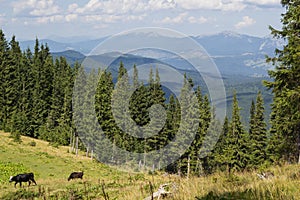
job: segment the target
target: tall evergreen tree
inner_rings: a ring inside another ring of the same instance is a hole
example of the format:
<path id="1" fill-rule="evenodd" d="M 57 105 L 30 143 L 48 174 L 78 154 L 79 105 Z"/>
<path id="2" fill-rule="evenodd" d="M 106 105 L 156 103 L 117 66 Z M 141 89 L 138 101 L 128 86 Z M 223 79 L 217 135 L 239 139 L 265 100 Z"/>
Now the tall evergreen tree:
<path id="1" fill-rule="evenodd" d="M 254 100 L 251 101 L 250 113 L 249 128 L 249 135 L 251 138 L 254 131 L 255 127 L 255 109 L 256 109 Z"/>
<path id="2" fill-rule="evenodd" d="M 183 145 L 189 145 L 184 153 L 178 161 L 177 166 L 179 172 L 187 173 L 187 177 L 192 171 L 191 166 L 196 165 L 197 161 L 198 149 L 193 147 L 198 146 L 198 142 L 194 140 L 198 130 L 200 119 L 200 108 L 199 103 L 200 105 L 199 99 L 192 89 L 194 85 L 191 78 L 187 78 L 185 73 L 184 78 L 184 82 L 181 91 L 179 100 L 180 104 L 181 114 L 181 122 L 178 131 L 179 134 L 183 134 L 183 138 L 180 139 L 183 140 Z M 192 142 L 189 144 L 187 143 Z"/>
<path id="3" fill-rule="evenodd" d="M 277 30 L 272 27 L 270 27 L 272 35 L 277 38 L 283 39 L 287 41 L 287 44 L 281 49 L 275 49 L 276 56 L 272 58 L 268 58 L 267 61 L 272 61 L 275 66 L 275 70 L 269 71 L 269 74 L 273 81 L 265 82 L 266 86 L 271 89 L 274 95 L 272 107 L 271 126 L 271 139 L 269 147 L 269 152 L 273 158 L 273 161 L 278 161 L 279 158 L 300 163 L 300 81 L 300 36 L 299 38 L 300 22 L 299 18 L 300 12 L 300 2 L 295 0 L 284 0 L 280 2 L 286 10 L 286 12 L 282 14 L 282 30 Z"/>
<path id="4" fill-rule="evenodd" d="M 0 87 L 1 85 L 0 92 L 0 110 L 1 108 L 0 115 L 0 125 L 2 130 L 6 128 L 9 115 L 8 116 L 6 95 L 7 85 L 9 83 L 6 77 L 7 75 L 7 71 L 9 52 L 9 48 L 8 43 L 2 30 L 0 28 L 0 74 L 1 82 Z"/>
<path id="5" fill-rule="evenodd" d="M 159 126 L 163 123 L 165 123 L 165 116 L 161 115 L 165 112 L 165 101 L 164 92 L 161 85 L 160 80 L 158 69 L 156 69 L 155 75 L 155 79 L 153 79 L 151 69 L 149 76 L 149 83 L 148 92 L 149 90 L 148 108 L 152 108 L 151 112 L 152 116 L 150 116 L 151 120 L 151 123 L 148 130 L 147 131 L 149 135 L 153 135 L 147 141 L 150 145 L 152 149 L 156 149 L 156 150 L 163 146 L 163 145 L 166 141 L 166 136 L 162 130 L 163 127 Z"/>
<path id="6" fill-rule="evenodd" d="M 234 93 L 233 99 L 232 114 L 232 118 L 229 125 L 228 136 L 227 134 L 226 143 L 224 149 L 224 155 L 226 159 L 226 163 L 228 167 L 229 173 L 233 169 L 242 170 L 247 166 L 248 162 L 248 141 L 248 136 L 244 130 L 244 129 L 241 122 L 240 112 L 240 108 L 238 105 L 237 95 L 235 91 Z"/>
<path id="7" fill-rule="evenodd" d="M 35 50 L 33 58 L 33 76 L 34 86 L 32 96 L 33 104 L 32 113 L 33 121 L 32 125 L 34 130 L 34 135 L 32 136 L 38 137 L 40 134 L 40 132 L 46 131 L 45 128 L 39 129 L 39 127 L 45 123 L 49 113 L 50 112 L 52 87 L 53 73 L 53 60 L 49 50 L 48 46 L 44 46 L 43 43 L 40 48 L 38 40 L 36 38 Z"/>
<path id="8" fill-rule="evenodd" d="M 226 155 L 227 156 L 229 152 L 226 152 L 226 148 L 227 150 L 229 149 L 225 146 L 228 145 L 228 139 L 229 125 L 229 121 L 227 116 L 226 116 L 223 124 L 221 133 L 213 151 L 213 159 L 214 167 L 215 169 L 219 169 L 224 171 L 227 166 L 225 165 L 228 164 Z"/>
<path id="9" fill-rule="evenodd" d="M 252 166 L 250 166 L 256 168 L 258 167 L 264 163 L 266 159 L 267 136 L 266 125 L 264 115 L 264 104 L 262 95 L 260 91 L 259 91 L 257 95 L 256 102 L 254 118 L 254 123 L 251 130 L 250 137 L 250 146 L 249 153 L 251 157 L 250 162 Z"/>

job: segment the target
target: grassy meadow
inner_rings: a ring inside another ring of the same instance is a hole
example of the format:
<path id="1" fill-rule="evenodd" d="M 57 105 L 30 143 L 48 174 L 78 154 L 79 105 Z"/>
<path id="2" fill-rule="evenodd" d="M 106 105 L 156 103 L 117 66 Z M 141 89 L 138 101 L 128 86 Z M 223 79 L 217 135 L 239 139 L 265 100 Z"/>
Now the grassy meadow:
<path id="1" fill-rule="evenodd" d="M 0 132 L 0 199 L 100 199 L 140 200 L 145 198 L 158 189 L 161 184 L 170 183 L 169 190 L 173 194 L 164 199 L 186 200 L 193 199 L 199 200 L 228 199 L 280 199 L 284 200 L 295 199 L 299 199 L 300 195 L 300 166 L 296 165 L 292 165 L 278 166 L 267 169 L 275 174 L 273 178 L 266 180 L 259 179 L 255 172 L 236 173 L 229 175 L 225 173 L 217 173 L 204 177 L 199 177 L 181 178 L 175 175 L 168 175 L 163 172 L 157 172 L 153 174 L 145 173 L 122 171 L 113 168 L 86 157 L 84 152 L 80 152 L 78 156 L 69 152 L 69 147 L 62 146 L 54 147 L 47 142 L 22 136 L 22 144 L 14 143 L 9 133 Z M 18 184 L 14 189 L 14 183 L 9 183 L 9 176 L 26 172 L 34 172 L 37 185 L 33 185 L 27 188 L 28 183 L 24 183 L 21 189 Z M 69 174 L 73 171 L 83 171 L 84 171 L 83 180 L 75 180 L 67 181 Z"/>

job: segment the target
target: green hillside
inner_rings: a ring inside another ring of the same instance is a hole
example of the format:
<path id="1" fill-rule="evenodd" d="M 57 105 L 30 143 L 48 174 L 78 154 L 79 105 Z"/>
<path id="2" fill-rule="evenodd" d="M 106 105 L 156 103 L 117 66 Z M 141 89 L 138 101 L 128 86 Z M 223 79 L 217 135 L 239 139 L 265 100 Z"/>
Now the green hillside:
<path id="1" fill-rule="evenodd" d="M 288 165 L 264 170 L 273 172 L 275 176 L 268 180 L 260 180 L 256 174 L 260 172 L 258 171 L 239 173 L 235 173 L 229 176 L 224 173 L 216 173 L 210 176 L 200 177 L 179 177 L 175 175 L 163 174 L 156 172 L 155 174 L 120 171 L 102 164 L 96 161 L 86 157 L 84 152 L 80 152 L 78 156 L 68 153 L 69 148 L 65 146 L 54 147 L 49 145 L 47 142 L 26 137 L 22 137 L 22 144 L 15 143 L 9 137 L 9 133 L 0 132 L 0 199 L 107 199 L 136 200 L 143 199 L 151 194 L 151 186 L 154 193 L 162 183 L 168 183 L 173 186 L 167 189 L 173 193 L 168 199 L 182 200 L 197 199 L 270 199 L 297 199 L 300 194 L 299 188 L 300 178 L 300 171 L 298 165 Z M 14 184 L 8 182 L 10 175 L 13 175 L 25 172 L 34 172 L 36 181 L 38 185 L 28 187 L 26 182 L 21 190 L 20 187 L 14 188 Z M 73 180 L 68 183 L 67 179 L 70 172 L 84 170 L 84 175 L 83 180 Z"/>
<path id="2" fill-rule="evenodd" d="M 96 161 L 86 157 L 84 152 L 80 152 L 78 156 L 68 153 L 69 148 L 64 146 L 54 147 L 50 146 L 47 142 L 26 137 L 22 137 L 22 143 L 20 144 L 13 142 L 8 133 L 0 132 L 0 199 L 9 199 L 13 198 L 20 199 L 22 191 L 26 195 L 38 197 L 41 193 L 46 193 L 39 198 L 45 197 L 55 199 L 68 199 L 74 196 L 74 200 L 84 196 L 87 199 L 101 199 L 103 195 L 102 186 L 105 185 L 105 190 L 112 199 L 116 198 L 121 199 L 130 199 L 126 197 L 132 193 L 130 188 L 145 182 L 146 177 L 142 174 L 124 172 L 111 168 Z M 27 183 L 23 183 L 25 190 L 20 190 L 19 184 L 15 190 L 14 183 L 9 183 L 9 176 L 27 172 L 33 172 L 35 175 L 35 179 L 38 185 L 27 188 Z M 84 172 L 83 180 L 75 180 L 67 181 L 69 174 L 74 171 L 83 171 Z"/>

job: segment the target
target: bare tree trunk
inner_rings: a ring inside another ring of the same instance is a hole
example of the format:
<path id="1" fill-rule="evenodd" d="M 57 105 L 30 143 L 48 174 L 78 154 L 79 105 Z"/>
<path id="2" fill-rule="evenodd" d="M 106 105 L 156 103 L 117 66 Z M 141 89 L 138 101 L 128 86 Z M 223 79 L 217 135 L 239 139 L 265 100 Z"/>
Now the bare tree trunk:
<path id="1" fill-rule="evenodd" d="M 93 160 L 93 149 L 91 149 L 91 160 Z"/>
<path id="2" fill-rule="evenodd" d="M 70 153 L 72 153 L 73 149 L 72 148 L 73 139 L 72 128 L 70 131 L 70 151 L 69 149 Z"/>
<path id="3" fill-rule="evenodd" d="M 158 165 L 158 170 L 160 170 L 161 169 L 160 162 L 159 160 Z"/>
<path id="4" fill-rule="evenodd" d="M 78 136 L 76 136 L 76 148 L 75 153 L 77 157 L 78 155 Z"/>
<path id="5" fill-rule="evenodd" d="M 86 151 L 86 157 L 90 156 L 89 155 L 89 146 L 87 146 Z"/>
<path id="6" fill-rule="evenodd" d="M 116 148 L 115 142 L 115 138 L 114 137 L 113 144 L 113 150 L 111 160 L 112 163 L 114 163 L 115 147 Z"/>
<path id="7" fill-rule="evenodd" d="M 298 164 L 300 164 L 300 133 L 298 133 L 298 137 L 297 139 L 298 141 L 297 140 L 298 150 Z"/>
<path id="8" fill-rule="evenodd" d="M 75 146 L 75 138 L 76 140 L 75 132 L 72 136 L 72 145 L 71 152 L 74 152 Z"/>
<path id="9" fill-rule="evenodd" d="M 141 171 L 142 163 L 141 159 L 139 162 L 139 171 Z"/>
<path id="10" fill-rule="evenodd" d="M 146 151 L 144 151 L 144 157 L 143 166 L 145 170 L 146 162 Z"/>
<path id="11" fill-rule="evenodd" d="M 187 170 L 187 178 L 189 178 L 190 170 L 190 156 L 188 156 Z"/>

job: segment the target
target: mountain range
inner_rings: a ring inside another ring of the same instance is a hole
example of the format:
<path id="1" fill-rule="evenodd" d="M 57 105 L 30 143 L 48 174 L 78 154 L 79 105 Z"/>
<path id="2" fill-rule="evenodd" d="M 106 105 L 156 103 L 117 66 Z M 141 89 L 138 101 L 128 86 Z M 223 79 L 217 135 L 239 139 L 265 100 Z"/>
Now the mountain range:
<path id="1" fill-rule="evenodd" d="M 284 42 L 273 38 L 271 36 L 265 37 L 259 37 L 235 33 L 227 31 L 212 35 L 198 36 L 191 36 L 190 38 L 203 47 L 204 49 L 216 64 L 222 75 L 238 75 L 258 77 L 266 77 L 268 69 L 273 69 L 273 66 L 265 62 L 266 55 L 273 56 L 275 48 L 282 49 Z M 76 41 L 65 39 L 65 42 L 48 39 L 44 39 L 40 40 L 40 43 L 47 44 L 50 48 L 51 52 L 56 56 L 64 55 L 72 64 L 75 61 L 81 61 L 94 50 L 97 46 L 110 37 L 102 37 L 104 38 L 80 41 Z M 157 49 L 144 49 L 133 53 L 134 56 L 138 56 L 155 59 L 159 60 L 180 69 L 191 69 L 191 67 L 185 60 Z M 156 34 L 142 33 L 138 34 L 124 35 L 124 40 L 133 40 L 138 42 L 147 40 L 152 41 L 154 37 L 156 41 L 161 42 L 159 41 L 172 45 L 175 40 L 177 44 L 181 42 L 183 45 L 186 38 L 181 38 Z M 27 48 L 33 49 L 36 40 L 28 40 L 26 41 L 21 41 L 20 45 L 23 50 Z M 190 55 L 193 53 L 190 49 L 189 52 L 182 52 Z M 106 52 L 106 56 L 115 56 L 113 55 Z M 118 42 L 117 40 L 115 45 L 118 46 Z"/>

